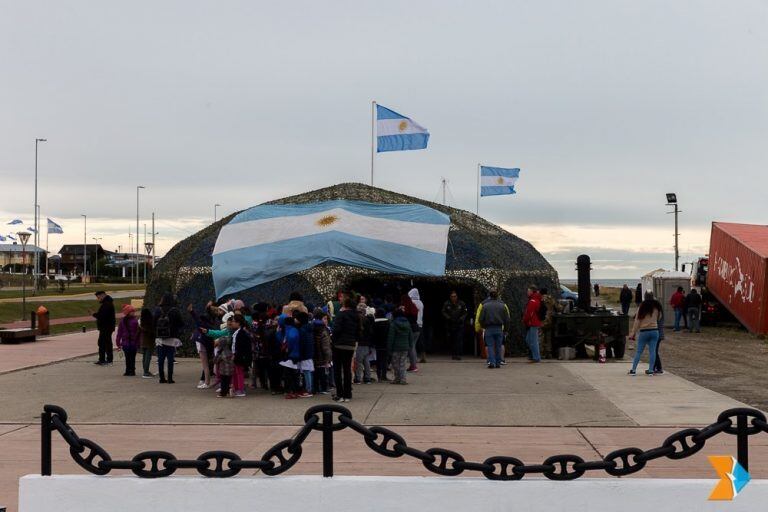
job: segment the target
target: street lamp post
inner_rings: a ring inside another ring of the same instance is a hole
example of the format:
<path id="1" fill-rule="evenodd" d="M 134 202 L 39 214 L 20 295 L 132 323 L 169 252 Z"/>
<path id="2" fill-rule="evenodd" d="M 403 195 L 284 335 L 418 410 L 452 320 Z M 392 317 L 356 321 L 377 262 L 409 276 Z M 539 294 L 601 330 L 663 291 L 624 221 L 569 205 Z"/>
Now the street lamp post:
<path id="1" fill-rule="evenodd" d="M 217 208 L 221 206 L 221 204 L 218 204 L 218 203 L 214 205 L 214 223 L 216 222 L 218 218 L 217 215 Z"/>
<path id="2" fill-rule="evenodd" d="M 21 231 L 17 233 L 17 234 L 22 244 L 22 267 L 23 271 L 22 278 L 22 321 L 26 316 L 26 283 L 25 279 L 26 275 L 25 265 L 26 253 L 26 246 L 28 241 L 30 237 L 30 233 Z"/>
<path id="3" fill-rule="evenodd" d="M 82 278 L 81 280 L 84 287 L 85 283 L 87 271 L 87 215 L 81 214 L 84 220 L 84 232 L 83 255 L 83 269 Z"/>
<path id="4" fill-rule="evenodd" d="M 675 231 L 674 235 L 675 241 L 675 271 L 679 271 L 679 242 L 678 219 L 678 215 L 680 212 L 678 203 L 676 193 L 667 193 L 666 196 L 667 202 L 667 206 L 673 206 L 675 210 L 666 213 L 674 213 L 674 217 Z"/>
<path id="5" fill-rule="evenodd" d="M 38 202 L 38 144 L 41 142 L 47 142 L 47 139 L 39 138 L 35 138 L 35 171 L 34 194 L 34 242 L 35 248 L 39 247 L 39 216 L 38 211 L 39 207 Z M 39 256 L 37 249 L 36 249 L 34 259 L 34 286 L 35 292 L 38 288 Z"/>
<path id="6" fill-rule="evenodd" d="M 95 249 L 96 253 L 95 264 L 94 279 L 96 283 L 98 280 L 98 248 L 99 240 L 103 239 L 101 237 L 92 237 L 92 238 L 96 243 L 96 247 Z"/>
<path id="7" fill-rule="evenodd" d="M 135 268 L 136 284 L 139 284 L 140 281 L 138 271 L 139 273 L 139 256 L 140 252 L 139 247 L 139 190 L 146 188 L 143 186 L 137 186 L 136 191 L 136 239 Z"/>

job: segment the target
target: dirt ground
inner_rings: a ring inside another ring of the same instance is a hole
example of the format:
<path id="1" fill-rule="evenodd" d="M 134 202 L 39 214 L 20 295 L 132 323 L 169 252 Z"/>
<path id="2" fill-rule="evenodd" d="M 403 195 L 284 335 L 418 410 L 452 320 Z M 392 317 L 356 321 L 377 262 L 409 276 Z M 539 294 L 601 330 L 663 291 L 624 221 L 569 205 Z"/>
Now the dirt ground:
<path id="1" fill-rule="evenodd" d="M 668 329 L 661 347 L 662 360 L 664 368 L 695 383 L 744 402 L 764 411 L 768 411 L 768 387 L 766 383 L 766 372 L 768 368 L 768 342 L 739 329 L 715 327 L 703 327 L 701 334 L 682 332 L 676 333 Z"/>
<path id="2" fill-rule="evenodd" d="M 768 372 L 768 340 L 752 335 L 743 328 L 702 326 L 702 333 L 675 332 L 670 328 L 665 329 L 665 338 L 661 346 L 661 353 L 664 369 L 672 372 L 697 384 L 751 405 L 763 411 L 768 411 L 768 387 L 765 376 Z M 601 292 L 601 298 L 606 297 L 605 305 L 618 308 L 618 304 L 613 304 L 609 301 L 618 295 L 618 290 L 607 289 L 605 293 Z M 629 314 L 634 315 L 634 305 Z"/>

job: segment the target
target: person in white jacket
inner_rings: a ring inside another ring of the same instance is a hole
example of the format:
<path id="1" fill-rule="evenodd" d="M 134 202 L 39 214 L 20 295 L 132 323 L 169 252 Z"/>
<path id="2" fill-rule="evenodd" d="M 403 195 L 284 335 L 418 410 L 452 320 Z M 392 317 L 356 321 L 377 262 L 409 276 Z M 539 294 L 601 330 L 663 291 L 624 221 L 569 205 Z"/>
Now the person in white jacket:
<path id="1" fill-rule="evenodd" d="M 423 318 L 424 304 L 420 299 L 420 295 L 418 289 L 414 287 L 408 293 L 409 297 L 418 310 L 418 313 L 416 319 L 416 329 L 414 329 L 414 342 L 409 354 L 410 369 L 417 368 L 417 362 L 426 363 L 423 341 L 421 341 L 421 333 L 423 326 Z M 419 352 L 421 357 L 417 357 Z"/>

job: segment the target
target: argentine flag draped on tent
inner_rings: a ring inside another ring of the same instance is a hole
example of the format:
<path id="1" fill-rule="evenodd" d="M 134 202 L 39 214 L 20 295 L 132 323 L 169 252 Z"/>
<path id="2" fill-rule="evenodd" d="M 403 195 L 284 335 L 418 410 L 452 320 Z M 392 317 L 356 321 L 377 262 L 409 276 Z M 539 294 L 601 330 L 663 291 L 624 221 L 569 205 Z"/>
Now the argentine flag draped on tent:
<path id="1" fill-rule="evenodd" d="M 520 168 L 506 168 L 481 166 L 480 179 L 480 196 L 487 196 L 511 194 L 516 194 L 515 185 L 519 177 Z"/>
<path id="2" fill-rule="evenodd" d="M 63 228 L 58 224 L 49 218 L 47 218 L 47 232 L 50 234 L 63 234 Z"/>
<path id="3" fill-rule="evenodd" d="M 339 200 L 305 204 L 267 205 L 257 206 L 239 213 L 220 230 L 213 252 L 213 279 L 217 298 L 275 280 L 329 261 L 396 274 L 423 276 L 442 276 L 445 272 L 446 252 L 450 220 L 448 216 L 434 209 L 419 204 L 381 204 Z"/>
<path id="4" fill-rule="evenodd" d="M 428 143 L 430 134 L 426 129 L 411 119 L 383 106 L 376 104 L 376 118 L 377 152 L 399 151 L 410 150 L 417 150 L 426 148 Z"/>

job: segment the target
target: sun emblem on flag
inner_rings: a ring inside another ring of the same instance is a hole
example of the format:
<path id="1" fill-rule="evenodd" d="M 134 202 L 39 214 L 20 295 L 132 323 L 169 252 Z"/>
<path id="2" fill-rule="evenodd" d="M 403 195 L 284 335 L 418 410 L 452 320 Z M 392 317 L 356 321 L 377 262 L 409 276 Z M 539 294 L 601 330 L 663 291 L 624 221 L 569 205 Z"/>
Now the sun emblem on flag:
<path id="1" fill-rule="evenodd" d="M 501 176 L 496 179 L 496 183 L 499 185 L 503 185 L 504 184 L 504 180 Z"/>
<path id="2" fill-rule="evenodd" d="M 326 227 L 331 225 L 335 223 L 339 218 L 335 215 L 326 215 L 316 221 L 316 224 L 321 227 Z"/>
<path id="3" fill-rule="evenodd" d="M 401 121 L 398 126 L 399 131 L 402 132 L 407 128 L 407 122 L 405 121 Z"/>

